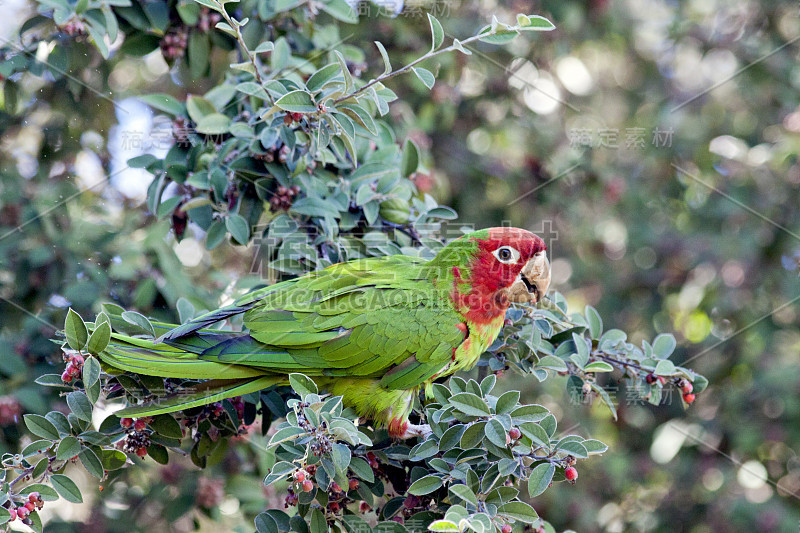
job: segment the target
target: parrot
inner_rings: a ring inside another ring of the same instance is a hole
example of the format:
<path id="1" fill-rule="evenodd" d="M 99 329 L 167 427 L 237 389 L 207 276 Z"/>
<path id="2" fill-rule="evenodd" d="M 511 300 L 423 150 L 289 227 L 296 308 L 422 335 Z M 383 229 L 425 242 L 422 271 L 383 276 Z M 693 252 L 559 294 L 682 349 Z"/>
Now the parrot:
<path id="1" fill-rule="evenodd" d="M 510 303 L 537 304 L 550 288 L 550 266 L 544 239 L 526 230 L 510 227 L 496 227 L 470 232 L 444 245 L 432 259 L 401 255 L 364 258 L 343 262 L 253 291 L 229 305 L 177 325 L 153 322 L 155 337 L 130 336 L 114 331 L 108 346 L 97 355 L 102 362 L 116 369 L 146 375 L 199 381 L 182 392 L 123 409 L 117 416 L 149 416 L 182 410 L 289 383 L 289 374 L 301 373 L 313 379 L 320 389 L 341 398 L 344 404 L 379 428 L 385 428 L 391 437 L 403 439 L 427 434 L 429 426 L 409 423 L 415 397 L 428 392 L 434 381 L 475 367 L 481 355 L 500 334 Z M 243 331 L 227 331 L 209 327 L 238 315 L 243 315 Z"/>

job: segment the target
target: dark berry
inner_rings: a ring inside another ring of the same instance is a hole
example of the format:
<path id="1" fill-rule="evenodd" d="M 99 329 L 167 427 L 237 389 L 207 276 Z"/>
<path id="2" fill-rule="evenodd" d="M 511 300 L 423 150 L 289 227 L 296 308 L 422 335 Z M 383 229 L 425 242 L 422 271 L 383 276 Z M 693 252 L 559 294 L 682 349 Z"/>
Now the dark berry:
<path id="1" fill-rule="evenodd" d="M 365 513 L 370 511 L 371 509 L 370 505 L 366 502 L 362 501 L 359 506 L 359 510 L 361 513 Z"/>
<path id="2" fill-rule="evenodd" d="M 578 477 L 578 472 L 576 468 L 572 467 L 568 467 L 565 471 L 565 476 L 568 481 L 575 481 Z"/>
<path id="3" fill-rule="evenodd" d="M 328 506 L 331 512 L 336 513 L 338 512 L 340 507 L 338 502 L 330 502 Z"/>
<path id="4" fill-rule="evenodd" d="M 645 377 L 645 379 L 648 384 L 652 384 L 656 382 L 657 379 L 655 375 L 651 373 Z"/>

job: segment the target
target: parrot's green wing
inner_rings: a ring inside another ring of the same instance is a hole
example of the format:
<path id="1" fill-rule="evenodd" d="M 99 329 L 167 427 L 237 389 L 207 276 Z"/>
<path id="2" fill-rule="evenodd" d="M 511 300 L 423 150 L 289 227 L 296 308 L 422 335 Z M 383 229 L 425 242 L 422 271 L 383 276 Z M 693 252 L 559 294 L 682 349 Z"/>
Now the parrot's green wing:
<path id="1" fill-rule="evenodd" d="M 212 314 L 202 316 L 174 331 L 190 333 L 183 336 L 170 333 L 163 338 L 172 346 L 193 339 L 198 328 L 208 325 L 213 318 L 227 315 L 235 309 L 244 309 L 244 322 L 250 334 L 225 340 L 199 354 L 201 360 L 255 368 L 268 373 L 302 372 L 311 376 L 380 378 L 383 388 L 410 389 L 442 371 L 450 361 L 454 350 L 464 339 L 464 333 L 457 326 L 464 320 L 453 308 L 447 295 L 438 292 L 426 269 L 424 260 L 403 256 L 390 256 L 339 264 L 288 282 L 277 284 L 248 295 L 231 306 Z"/>

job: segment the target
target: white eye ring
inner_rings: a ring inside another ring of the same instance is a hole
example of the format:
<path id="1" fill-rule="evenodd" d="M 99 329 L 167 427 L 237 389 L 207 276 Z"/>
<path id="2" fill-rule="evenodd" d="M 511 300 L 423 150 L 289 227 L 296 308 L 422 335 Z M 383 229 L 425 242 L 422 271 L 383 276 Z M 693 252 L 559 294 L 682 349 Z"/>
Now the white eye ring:
<path id="1" fill-rule="evenodd" d="M 509 246 L 503 246 L 492 252 L 496 259 L 502 263 L 507 264 L 514 264 L 518 262 L 520 258 L 520 252 L 514 248 Z"/>

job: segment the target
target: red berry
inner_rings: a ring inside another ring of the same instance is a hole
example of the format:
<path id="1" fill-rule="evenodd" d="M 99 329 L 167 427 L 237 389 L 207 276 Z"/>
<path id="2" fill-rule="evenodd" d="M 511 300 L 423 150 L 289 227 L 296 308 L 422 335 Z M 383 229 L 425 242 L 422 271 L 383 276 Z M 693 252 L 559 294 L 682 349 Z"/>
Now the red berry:
<path id="1" fill-rule="evenodd" d="M 349 490 L 357 490 L 359 487 L 359 481 L 356 479 L 350 479 L 349 482 Z"/>
<path id="2" fill-rule="evenodd" d="M 147 449 L 144 447 L 139 447 L 141 448 L 137 448 L 136 452 L 137 456 L 141 457 L 145 457 L 147 454 Z"/>
<path id="3" fill-rule="evenodd" d="M 504 524 L 501 529 L 501 532 L 504 533 L 511 533 L 513 528 L 512 527 L 510 524 Z"/>
<path id="4" fill-rule="evenodd" d="M 31 492 L 29 495 L 29 502 L 33 502 L 34 503 L 38 500 L 40 499 L 40 494 L 37 492 Z"/>
<path id="5" fill-rule="evenodd" d="M 78 377 L 81 373 L 81 369 L 76 366 L 72 363 L 71 363 L 67 365 L 66 370 L 68 372 L 74 377 Z"/>
<path id="6" fill-rule="evenodd" d="M 84 362 L 84 358 L 80 355 L 76 354 L 72 356 L 71 362 L 72 364 L 77 367 L 81 366 Z"/>
<path id="7" fill-rule="evenodd" d="M 335 513 L 339 511 L 339 503 L 335 502 L 331 502 L 328 506 L 331 512 Z"/>
<path id="8" fill-rule="evenodd" d="M 509 436 L 510 436 L 512 440 L 517 440 L 521 437 L 521 433 L 520 429 L 516 427 L 512 427 L 510 431 L 509 432 Z"/>
<path id="9" fill-rule="evenodd" d="M 305 471 L 301 470 L 297 470 L 293 475 L 294 480 L 299 483 L 302 483 L 305 479 L 306 476 Z"/>
<path id="10" fill-rule="evenodd" d="M 23 520 L 27 518 L 29 516 L 30 512 L 26 507 L 18 507 L 16 511 L 17 517 Z"/>
<path id="11" fill-rule="evenodd" d="M 61 378 L 64 383 L 70 383 L 73 379 L 72 373 L 71 375 L 68 370 L 66 370 L 62 373 Z"/>
<path id="12" fill-rule="evenodd" d="M 565 471 L 565 476 L 568 481 L 573 481 L 577 479 L 578 477 L 578 472 L 576 468 L 572 467 L 568 467 Z"/>
<path id="13" fill-rule="evenodd" d="M 313 482 L 310 480 L 306 479 L 302 484 L 302 488 L 304 492 L 310 492 L 313 490 L 314 486 Z"/>
<path id="14" fill-rule="evenodd" d="M 646 382 L 649 384 L 654 384 L 657 379 L 655 375 L 651 373 L 645 377 Z"/>
<path id="15" fill-rule="evenodd" d="M 17 509 L 15 508 L 13 508 L 9 510 L 11 517 L 9 521 L 13 521 L 16 519 L 17 515 Z"/>
<path id="16" fill-rule="evenodd" d="M 31 512 L 35 511 L 36 508 L 35 503 L 31 502 L 27 502 L 24 507 L 27 508 L 29 512 Z"/>
<path id="17" fill-rule="evenodd" d="M 146 422 L 142 419 L 138 419 L 134 422 L 133 426 L 135 431 L 139 432 L 144 430 L 146 426 Z"/>
<path id="18" fill-rule="evenodd" d="M 133 419 L 131 418 L 122 418 L 120 421 L 120 425 L 124 428 L 130 428 L 133 424 Z"/>
<path id="19" fill-rule="evenodd" d="M 663 385 L 667 382 L 666 378 L 662 376 L 658 376 L 658 381 Z"/>
<path id="20" fill-rule="evenodd" d="M 335 482 L 334 481 L 331 485 L 329 490 L 335 493 L 341 492 L 341 487 Z"/>
<path id="21" fill-rule="evenodd" d="M 313 475 L 316 471 L 317 467 L 316 465 L 308 465 L 305 470 L 309 475 Z"/>
<path id="22" fill-rule="evenodd" d="M 370 505 L 366 502 L 362 501 L 359 506 L 359 510 L 361 513 L 365 513 L 371 510 L 371 509 Z"/>
<path id="23" fill-rule="evenodd" d="M 693 385 L 690 382 L 686 381 L 682 384 L 682 391 L 685 395 L 688 394 L 692 393 L 693 389 Z"/>
<path id="24" fill-rule="evenodd" d="M 691 393 L 687 393 L 683 395 L 683 397 L 684 401 L 688 404 L 694 403 L 695 399 L 695 394 Z"/>

